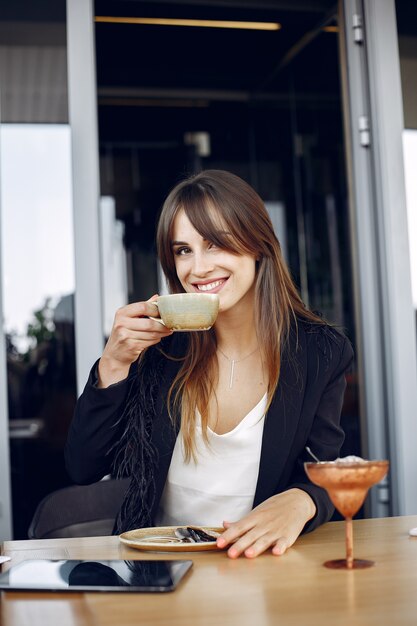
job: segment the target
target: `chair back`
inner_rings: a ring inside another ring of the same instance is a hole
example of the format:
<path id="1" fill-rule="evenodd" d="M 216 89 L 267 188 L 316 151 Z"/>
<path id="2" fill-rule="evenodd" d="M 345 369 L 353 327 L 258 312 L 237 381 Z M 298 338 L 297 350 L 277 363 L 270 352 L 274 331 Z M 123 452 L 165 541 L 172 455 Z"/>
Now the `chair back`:
<path id="1" fill-rule="evenodd" d="M 28 530 L 28 538 L 37 539 L 111 535 L 117 515 L 119 511 L 130 480 L 126 479 L 106 479 L 90 485 L 75 485 L 55 491 L 45 497 L 38 505 Z"/>

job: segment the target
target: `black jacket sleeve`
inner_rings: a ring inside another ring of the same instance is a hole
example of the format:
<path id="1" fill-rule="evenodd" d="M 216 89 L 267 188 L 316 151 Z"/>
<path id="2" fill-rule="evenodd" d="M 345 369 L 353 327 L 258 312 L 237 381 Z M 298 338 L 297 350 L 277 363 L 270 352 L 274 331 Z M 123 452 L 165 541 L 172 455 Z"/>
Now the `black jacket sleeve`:
<path id="1" fill-rule="evenodd" d="M 339 455 L 344 439 L 344 433 L 340 425 L 340 417 L 346 385 L 346 373 L 350 368 L 353 357 L 353 352 L 350 342 L 344 337 L 340 352 L 340 356 L 321 395 L 308 438 L 307 444 L 317 457 L 321 460 L 335 460 Z M 304 532 L 309 532 L 330 519 L 334 511 L 334 507 L 325 490 L 311 483 L 306 475 L 303 462 L 312 460 L 304 449 L 296 462 L 291 479 L 291 483 L 288 488 L 300 488 L 307 492 L 313 500 L 316 506 L 316 516 L 305 525 Z"/>
<path id="2" fill-rule="evenodd" d="M 128 377 L 124 380 L 105 388 L 97 388 L 97 362 L 93 367 L 84 390 L 77 402 L 73 419 L 69 431 L 64 454 L 67 472 L 72 480 L 78 484 L 89 484 L 97 481 L 110 473 L 113 460 L 111 450 L 114 444 L 119 440 L 123 426 L 120 420 L 130 388 L 137 373 L 136 363 L 131 366 Z"/>

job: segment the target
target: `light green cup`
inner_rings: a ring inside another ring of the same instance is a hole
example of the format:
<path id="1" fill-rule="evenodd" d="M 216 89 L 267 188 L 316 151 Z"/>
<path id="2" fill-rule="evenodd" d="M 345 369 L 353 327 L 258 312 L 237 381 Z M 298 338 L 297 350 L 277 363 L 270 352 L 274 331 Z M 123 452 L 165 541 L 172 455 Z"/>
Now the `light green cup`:
<path id="1" fill-rule="evenodd" d="M 159 296 L 157 300 L 152 302 L 158 307 L 159 313 L 163 323 L 168 328 L 174 331 L 202 331 L 210 329 L 216 320 L 219 308 L 219 298 L 217 294 L 182 293 Z"/>

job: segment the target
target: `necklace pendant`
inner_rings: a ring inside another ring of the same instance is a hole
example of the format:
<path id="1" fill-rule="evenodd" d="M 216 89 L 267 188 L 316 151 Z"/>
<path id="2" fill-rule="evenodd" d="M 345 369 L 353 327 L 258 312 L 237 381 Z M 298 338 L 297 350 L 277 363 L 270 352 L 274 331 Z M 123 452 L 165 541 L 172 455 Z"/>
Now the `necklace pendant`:
<path id="1" fill-rule="evenodd" d="M 224 358 L 230 362 L 230 372 L 229 385 L 229 389 L 232 389 L 233 385 L 235 363 L 239 363 L 244 361 L 251 356 L 260 349 L 258 345 L 257 348 L 247 355 L 240 359 L 232 359 L 227 356 L 221 349 L 218 345 L 217 349 Z"/>
<path id="2" fill-rule="evenodd" d="M 232 389 L 233 385 L 234 368 L 235 364 L 235 360 L 231 360 L 230 378 L 229 385 L 229 389 Z"/>

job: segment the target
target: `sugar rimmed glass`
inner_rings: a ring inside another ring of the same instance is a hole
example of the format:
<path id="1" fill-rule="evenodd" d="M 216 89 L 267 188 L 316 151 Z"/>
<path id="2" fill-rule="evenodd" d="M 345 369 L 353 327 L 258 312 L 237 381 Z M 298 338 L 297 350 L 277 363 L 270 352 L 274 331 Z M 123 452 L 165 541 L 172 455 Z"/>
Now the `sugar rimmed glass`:
<path id="1" fill-rule="evenodd" d="M 337 460 L 330 462 L 308 462 L 304 463 L 306 474 L 313 483 L 325 489 L 335 507 L 345 518 L 346 544 L 346 558 L 326 561 L 323 566 L 334 569 L 361 569 L 374 565 L 374 561 L 353 558 L 353 535 L 352 518 L 357 513 L 364 501 L 370 487 L 381 481 L 387 474 L 389 467 L 389 460 L 371 460 L 349 461 Z"/>

